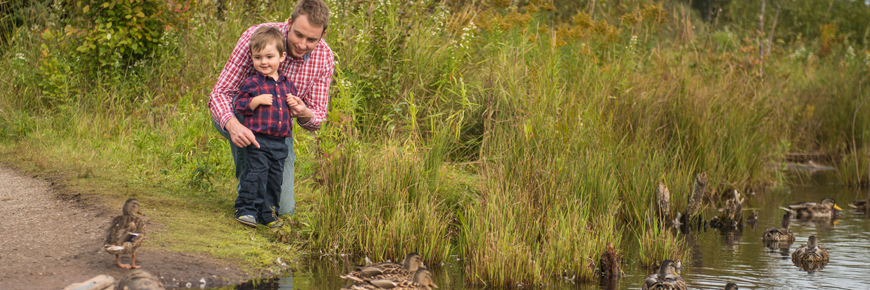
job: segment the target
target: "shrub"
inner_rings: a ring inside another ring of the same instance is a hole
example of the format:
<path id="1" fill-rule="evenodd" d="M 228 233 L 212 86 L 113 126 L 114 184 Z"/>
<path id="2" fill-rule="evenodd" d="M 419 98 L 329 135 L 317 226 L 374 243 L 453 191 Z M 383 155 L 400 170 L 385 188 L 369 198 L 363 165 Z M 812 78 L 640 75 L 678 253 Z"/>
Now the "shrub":
<path id="1" fill-rule="evenodd" d="M 161 37 L 167 22 L 168 8 L 164 1 L 156 0 L 65 0 L 72 15 L 69 30 L 72 34 L 80 38 L 80 43 L 76 49 L 87 64 L 93 68 L 100 68 L 111 67 L 115 68 L 124 67 L 151 55 L 161 45 Z"/>

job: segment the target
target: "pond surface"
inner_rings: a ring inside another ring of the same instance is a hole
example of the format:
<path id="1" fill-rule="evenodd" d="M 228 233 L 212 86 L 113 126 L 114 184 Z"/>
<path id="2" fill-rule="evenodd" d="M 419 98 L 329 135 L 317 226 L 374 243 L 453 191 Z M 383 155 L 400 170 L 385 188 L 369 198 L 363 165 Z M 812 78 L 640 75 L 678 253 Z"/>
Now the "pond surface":
<path id="1" fill-rule="evenodd" d="M 691 257 L 689 261 L 683 261 L 684 267 L 681 273 L 691 289 L 723 289 L 727 282 L 736 282 L 741 289 L 870 289 L 870 217 L 854 211 L 847 205 L 855 199 L 856 190 L 840 184 L 832 174 L 822 172 L 799 178 L 788 189 L 769 190 L 763 194 L 751 195 L 746 199 L 744 206 L 744 216 L 748 216 L 752 209 L 760 212 L 757 228 L 747 225 L 743 230 L 726 233 L 711 229 L 683 234 L 690 247 Z M 772 250 L 765 247 L 762 241 L 762 234 L 768 227 L 779 227 L 783 212 L 778 207 L 804 201 L 818 202 L 824 197 L 832 197 L 843 210 L 839 219 L 834 221 L 804 221 L 792 219 L 790 228 L 795 233 L 796 241 L 786 250 Z M 314 261 L 305 268 L 292 273 L 285 273 L 282 278 L 254 281 L 234 287 L 236 289 L 254 290 L 269 289 L 338 289 L 344 286 L 344 281 L 337 276 L 343 273 L 343 264 L 334 260 Z M 823 269 L 810 273 L 803 271 L 791 263 L 790 255 L 798 246 L 805 244 L 809 235 L 815 235 L 819 244 L 828 250 L 831 260 Z M 435 282 L 442 289 L 499 289 L 480 285 L 465 285 L 461 261 L 451 262 L 439 267 L 429 265 L 435 276 Z M 643 279 L 655 270 L 642 267 L 631 259 L 631 249 L 626 249 L 629 259 L 622 264 L 626 275 L 619 280 L 616 289 L 640 289 Z M 595 281 L 575 283 L 561 282 L 546 286 L 526 287 L 521 289 L 605 289 Z M 861 191 L 861 199 L 867 198 L 867 189 Z"/>

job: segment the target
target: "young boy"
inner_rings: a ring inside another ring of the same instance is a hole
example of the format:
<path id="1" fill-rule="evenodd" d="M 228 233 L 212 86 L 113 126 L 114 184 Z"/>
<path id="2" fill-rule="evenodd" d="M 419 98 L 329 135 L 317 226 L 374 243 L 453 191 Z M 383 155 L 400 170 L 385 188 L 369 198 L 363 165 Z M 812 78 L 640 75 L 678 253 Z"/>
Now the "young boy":
<path id="1" fill-rule="evenodd" d="M 288 147 L 284 140 L 291 135 L 292 122 L 287 98 L 293 98 L 297 92 L 295 87 L 286 76 L 278 71 L 279 64 L 284 61 L 286 57 L 284 36 L 280 30 L 271 26 L 262 26 L 253 33 L 249 45 L 251 61 L 257 73 L 244 81 L 240 87 L 238 97 L 234 102 L 236 112 L 244 117 L 243 124 L 254 133 L 259 148 L 252 144 L 244 148 L 247 160 L 247 166 L 239 178 L 239 190 L 235 206 L 237 222 L 254 227 L 258 222 L 274 228 L 279 225 L 273 208 L 279 203 L 283 174 L 284 162 L 288 155 Z M 300 105 L 293 102 L 294 107 Z"/>

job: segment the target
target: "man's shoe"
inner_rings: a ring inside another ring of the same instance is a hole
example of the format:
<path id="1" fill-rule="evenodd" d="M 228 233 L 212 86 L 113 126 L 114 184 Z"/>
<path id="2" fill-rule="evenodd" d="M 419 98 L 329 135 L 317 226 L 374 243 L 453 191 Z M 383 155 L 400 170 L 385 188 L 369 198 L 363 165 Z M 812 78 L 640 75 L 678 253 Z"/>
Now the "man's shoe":
<path id="1" fill-rule="evenodd" d="M 237 221 L 245 225 L 252 227 L 256 227 L 256 219 L 251 215 L 243 215 L 236 218 Z"/>

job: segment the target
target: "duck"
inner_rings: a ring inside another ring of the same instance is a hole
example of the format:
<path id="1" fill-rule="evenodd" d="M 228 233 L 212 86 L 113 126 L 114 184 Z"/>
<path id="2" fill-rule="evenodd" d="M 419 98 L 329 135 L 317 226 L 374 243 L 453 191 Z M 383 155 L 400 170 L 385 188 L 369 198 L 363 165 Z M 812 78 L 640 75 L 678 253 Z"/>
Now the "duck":
<path id="1" fill-rule="evenodd" d="M 414 274 L 412 280 L 401 279 L 394 277 L 390 279 L 375 279 L 363 284 L 355 284 L 343 289 L 364 290 L 392 289 L 394 290 L 427 290 L 438 287 L 433 281 L 431 272 L 425 268 L 419 268 Z"/>
<path id="2" fill-rule="evenodd" d="M 687 286 L 683 278 L 675 273 L 676 267 L 672 260 L 664 260 L 660 266 L 658 272 L 652 274 L 646 278 L 642 286 L 643 290 L 657 289 L 664 290 L 686 290 Z"/>
<path id="3" fill-rule="evenodd" d="M 725 286 L 724 290 L 739 290 L 737 284 L 733 283 L 727 283 Z"/>
<path id="4" fill-rule="evenodd" d="M 766 230 L 763 235 L 763 240 L 765 243 L 774 242 L 786 242 L 790 244 L 795 241 L 795 236 L 793 232 L 789 230 L 791 212 L 786 212 L 783 216 L 780 228 L 771 227 Z"/>
<path id="5" fill-rule="evenodd" d="M 747 216 L 746 222 L 750 224 L 754 224 L 758 223 L 759 219 L 758 218 L 758 211 L 753 211 L 751 215 L 748 218 Z"/>
<path id="6" fill-rule="evenodd" d="M 780 208 L 790 213 L 798 218 L 839 218 L 839 213 L 843 209 L 837 206 L 833 198 L 826 197 L 821 200 L 821 203 L 804 202 L 787 206 L 789 208 L 781 207 Z"/>
<path id="7" fill-rule="evenodd" d="M 105 242 L 103 247 L 105 251 L 116 256 L 116 261 L 119 267 L 131 269 L 141 268 L 135 264 L 136 256 L 136 251 L 141 245 L 145 237 L 145 224 L 142 219 L 133 213 L 143 215 L 140 210 L 140 204 L 138 200 L 133 197 L 125 201 L 122 210 L 122 215 L 114 217 L 107 231 Z M 131 264 L 122 264 L 120 261 L 120 254 L 132 254 L 132 259 Z"/>
<path id="8" fill-rule="evenodd" d="M 870 213 L 870 199 L 866 200 L 858 200 L 853 203 L 849 204 L 849 206 L 857 210 L 858 211 L 865 213 Z"/>
<path id="9" fill-rule="evenodd" d="M 362 284 L 367 283 L 373 280 L 379 280 L 395 278 L 411 281 L 418 269 L 425 267 L 422 261 L 422 257 L 417 252 L 411 252 L 406 255 L 401 265 L 393 263 L 386 262 L 370 264 L 356 268 L 356 270 L 340 276 L 341 278 L 354 281 L 355 284 Z"/>
<path id="10" fill-rule="evenodd" d="M 799 246 L 792 254 L 792 260 L 796 265 L 819 264 L 828 263 L 829 257 L 827 250 L 817 244 L 816 237 L 813 235 L 808 237 L 807 244 Z"/>
<path id="11" fill-rule="evenodd" d="M 141 269 L 134 269 L 127 273 L 119 282 L 117 289 L 120 290 L 165 290 L 164 286 L 157 277 L 146 271 Z"/>

